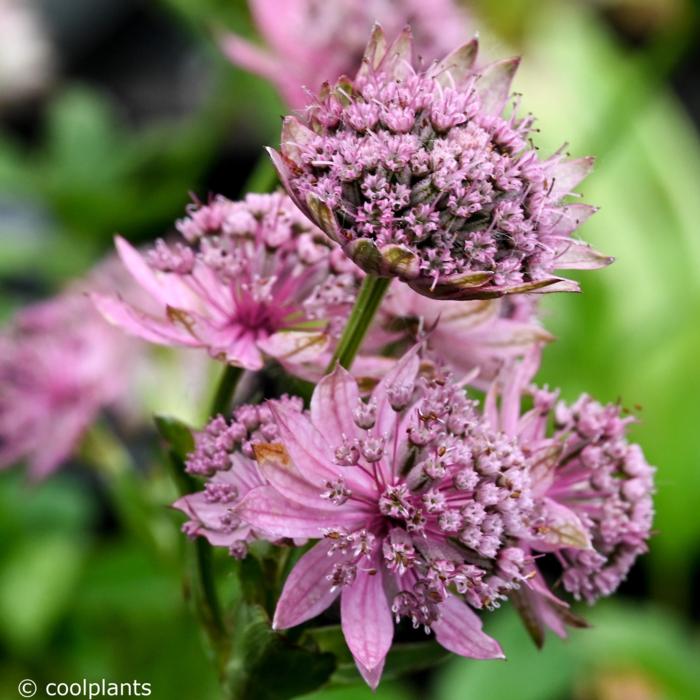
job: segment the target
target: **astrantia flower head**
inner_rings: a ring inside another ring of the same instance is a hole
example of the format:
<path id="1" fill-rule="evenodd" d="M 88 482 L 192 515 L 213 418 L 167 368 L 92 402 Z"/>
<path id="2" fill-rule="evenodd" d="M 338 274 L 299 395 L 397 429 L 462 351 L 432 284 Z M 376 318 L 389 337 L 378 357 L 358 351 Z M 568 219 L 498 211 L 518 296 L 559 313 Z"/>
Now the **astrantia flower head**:
<path id="1" fill-rule="evenodd" d="M 230 421 L 216 415 L 202 430 L 195 433 L 195 450 L 187 456 L 186 469 L 190 474 L 207 477 L 204 490 L 184 496 L 172 505 L 186 514 L 190 518 L 183 526 L 183 531 L 191 537 L 203 536 L 214 546 L 227 547 L 232 557 L 241 558 L 246 555 L 248 543 L 260 535 L 232 511 L 250 490 L 267 484 L 258 469 L 254 456 L 254 445 L 279 439 L 279 431 L 269 409 L 263 405 L 242 405 L 235 409 L 233 417 Z M 284 397 L 279 402 L 292 412 L 299 412 L 303 409 L 301 399 Z"/>
<path id="2" fill-rule="evenodd" d="M 381 276 L 398 276 L 419 293 L 436 298 L 458 300 L 496 297 L 519 292 L 573 290 L 578 286 L 553 274 L 556 269 L 595 268 L 612 261 L 569 236 L 594 210 L 590 205 L 565 203 L 565 199 L 593 165 L 590 158 L 567 161 L 561 152 L 543 161 L 529 142 L 533 118 L 502 117 L 518 60 L 504 60 L 474 71 L 478 43 L 474 40 L 423 71 L 413 69 L 412 38 L 407 28 L 388 49 L 383 32 L 377 25 L 367 48 L 362 66 L 354 79 L 342 78 L 333 86 L 325 86 L 316 102 L 307 109 L 302 119 L 286 117 L 282 132 L 280 153 L 270 151 L 284 185 L 302 210 L 366 272 Z"/>
<path id="3" fill-rule="evenodd" d="M 0 468 L 25 459 L 32 479 L 44 478 L 70 457 L 86 430 L 104 407 L 113 403 L 123 394 L 126 380 L 124 368 L 129 366 L 129 348 L 126 339 L 109 327 L 95 311 L 87 298 L 76 288 L 50 300 L 30 306 L 20 311 L 0 336 Z"/>
<path id="4" fill-rule="evenodd" d="M 492 424 L 515 436 L 532 463 L 530 471 L 538 515 L 532 540 L 527 543 L 528 548 L 553 554 L 562 570 L 561 585 L 575 597 L 591 603 L 614 592 L 625 578 L 638 556 L 646 552 L 653 516 L 654 468 L 648 464 L 639 445 L 628 443 L 626 432 L 633 418 L 623 415 L 619 404 L 603 405 L 584 394 L 571 406 L 557 400 L 557 393 L 532 387 L 528 391 L 534 402 L 533 408 L 519 417 L 521 392 L 530 373 L 528 360 L 516 368 L 506 382 L 500 413 L 496 410 L 492 392 L 486 411 Z M 566 604 L 550 593 L 542 576 L 538 574 L 530 584 L 513 595 L 535 640 L 541 644 L 545 626 L 561 636 L 566 634 L 565 624 L 581 625 L 580 619 L 570 613 Z M 548 434 L 548 426 L 554 424 L 553 434 Z"/>
<path id="5" fill-rule="evenodd" d="M 221 40 L 222 49 L 233 63 L 260 75 L 275 84 L 286 101 L 292 108 L 303 108 L 307 103 L 309 90 L 316 92 L 324 80 L 334 80 L 342 75 L 354 73 L 359 67 L 368 34 L 375 20 L 381 22 L 390 34 L 397 34 L 408 22 L 414 27 L 416 51 L 427 63 L 443 55 L 460 42 L 467 32 L 468 19 L 454 0 L 433 0 L 429 3 L 419 0 L 265 0 L 249 0 L 254 20 L 267 46 L 264 50 L 233 34 L 224 35 Z"/>
<path id="6" fill-rule="evenodd" d="M 315 355 L 340 333 L 357 288 L 358 272 L 335 246 L 330 245 L 321 232 L 304 219 L 285 195 L 278 193 L 266 195 L 248 194 L 244 200 L 236 203 L 219 196 L 207 205 L 193 205 L 177 226 L 183 240 L 168 243 L 160 239 L 144 256 L 119 237 L 116 242 L 121 260 L 134 278 L 150 294 L 157 312 L 148 314 L 113 296 L 94 295 L 95 304 L 109 321 L 146 340 L 160 344 L 207 349 L 212 356 L 245 369 L 258 370 L 264 365 L 263 352 L 275 356 L 283 352 L 303 362 L 305 351 Z"/>
<path id="7" fill-rule="evenodd" d="M 403 357 L 366 400 L 361 400 L 355 380 L 340 367 L 316 386 L 308 415 L 292 411 L 279 402 L 268 403 L 280 433 L 276 442 L 254 446 L 259 468 L 270 485 L 251 490 L 235 511 L 244 521 L 277 537 L 320 538 L 319 542 L 300 560 L 288 578 L 275 613 L 274 626 L 287 629 L 320 614 L 340 595 L 343 633 L 361 673 L 370 685 L 377 686 L 393 636 L 394 619 L 407 618 L 413 625 L 434 633 L 438 642 L 455 653 L 474 658 L 502 657 L 498 644 L 484 634 L 473 608 L 493 608 L 528 575 L 529 562 L 515 543 L 529 534 L 534 511 L 525 459 L 513 440 L 488 428 L 460 387 L 438 369 L 428 376 L 418 376 L 420 359 L 415 349 Z"/>

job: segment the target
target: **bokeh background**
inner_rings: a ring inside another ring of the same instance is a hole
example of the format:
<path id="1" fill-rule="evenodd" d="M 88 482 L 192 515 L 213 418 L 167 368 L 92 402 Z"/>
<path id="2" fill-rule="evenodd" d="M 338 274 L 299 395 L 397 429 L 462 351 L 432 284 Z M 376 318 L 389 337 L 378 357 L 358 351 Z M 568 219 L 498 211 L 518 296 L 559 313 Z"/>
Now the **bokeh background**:
<path id="1" fill-rule="evenodd" d="M 688 0 L 475 0 L 467 4 L 474 24 L 490 55 L 522 53 L 525 58 L 515 86 L 542 127 L 537 142 L 546 154 L 567 141 L 572 155 L 596 154 L 598 167 L 583 187 L 586 200 L 602 207 L 581 235 L 619 260 L 610 269 L 581 276 L 584 294 L 546 299 L 545 323 L 560 340 L 546 351 L 541 377 L 572 399 L 582 391 L 638 409 L 641 420 L 633 432 L 658 470 L 655 531 L 650 554 L 638 564 L 618 595 L 589 612 L 593 630 L 575 631 L 566 643 L 553 638 L 537 653 L 509 609 L 490 616 L 486 628 L 503 643 L 508 662 L 451 661 L 380 686 L 378 699 L 642 700 L 700 698 L 700 262 L 700 40 L 697 3 Z M 219 54 L 212 37 L 217 26 L 255 35 L 244 0 L 0 0 L 0 322 L 28 302 L 49 295 L 108 252 L 115 231 L 139 242 L 167 233 L 193 193 L 219 192 L 235 198 L 254 169 L 263 144 L 275 144 L 283 107 L 271 86 L 230 66 Z M 17 680 L 133 679 L 151 683 L 155 699 L 216 699 L 217 688 L 202 639 L 182 599 L 178 519 L 163 506 L 144 514 L 143 503 L 168 503 L 171 486 L 147 466 L 157 460 L 148 428 L 136 433 L 126 452 L 115 444 L 104 453 L 114 479 L 109 480 L 79 459 L 39 486 L 29 486 L 20 468 L 0 473 L 0 699 L 17 697 Z M 371 697 L 367 689 L 351 684 L 312 696 L 340 700 Z M 187 418 L 194 410 L 171 394 L 168 410 Z M 28 12 L 23 22 L 9 21 L 10 5 Z M 132 464 L 142 471 L 137 482 L 127 476 Z"/>

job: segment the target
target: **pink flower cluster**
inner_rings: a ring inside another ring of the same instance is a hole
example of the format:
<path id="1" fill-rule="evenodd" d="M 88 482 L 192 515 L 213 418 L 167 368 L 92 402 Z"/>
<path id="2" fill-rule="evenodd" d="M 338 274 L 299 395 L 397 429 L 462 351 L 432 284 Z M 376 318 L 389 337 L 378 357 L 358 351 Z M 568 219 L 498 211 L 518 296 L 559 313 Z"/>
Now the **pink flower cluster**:
<path id="1" fill-rule="evenodd" d="M 273 624 L 279 629 L 291 628 L 320 614 L 339 598 L 343 632 L 362 676 L 375 688 L 394 635 L 394 624 L 405 618 L 455 653 L 474 658 L 500 658 L 499 644 L 484 634 L 474 610 L 490 610 L 512 597 L 540 642 L 546 626 L 564 636 L 566 624 L 582 624 L 565 603 L 550 592 L 538 566 L 540 556 L 549 555 L 562 567 L 564 589 L 591 602 L 616 590 L 651 535 L 653 473 L 639 447 L 626 442 L 627 423 L 616 406 L 602 406 L 583 396 L 574 406 L 555 405 L 556 394 L 536 389 L 534 409 L 519 415 L 533 356 L 507 367 L 511 375 L 500 404 L 496 399 L 500 381 L 493 382 L 483 413 L 446 368 L 421 360 L 418 346 L 407 352 L 365 399 L 354 378 L 340 367 L 317 383 L 308 412 L 290 398 L 237 409 L 231 425 L 217 417 L 197 439 L 197 448 L 188 462 L 190 472 L 212 474 L 204 491 L 175 504 L 197 520 L 186 525 L 190 533 L 206 535 L 213 544 L 232 546 L 237 557 L 244 550 L 239 541 L 256 535 L 272 540 L 318 540 L 292 570 L 278 603 Z M 552 412 L 556 420 L 553 434 L 546 434 Z"/>
<path id="2" fill-rule="evenodd" d="M 176 224 L 182 238 L 171 242 L 160 240 L 143 255 L 120 237 L 116 242 L 119 255 L 136 282 L 151 294 L 157 305 L 156 313 L 147 313 L 114 296 L 96 294 L 92 297 L 103 316 L 129 333 L 158 344 L 207 349 L 211 356 L 252 371 L 264 367 L 263 351 L 271 356 L 292 354 L 300 362 L 306 353 L 315 354 L 325 349 L 331 338 L 338 335 L 354 299 L 358 276 L 339 249 L 327 243 L 321 233 L 302 216 L 285 196 L 248 194 L 240 203 L 218 197 L 206 206 L 192 205 L 186 218 Z"/>
<path id="3" fill-rule="evenodd" d="M 382 276 L 398 276 L 421 294 L 441 299 L 487 298 L 528 291 L 576 290 L 577 284 L 552 275 L 552 270 L 601 267 L 611 260 L 570 237 L 571 232 L 595 210 L 587 205 L 565 203 L 565 199 L 590 170 L 592 158 L 567 161 L 561 151 L 543 161 L 529 142 L 533 118 L 502 117 L 519 60 L 499 61 L 476 71 L 477 40 L 459 48 L 423 72 L 413 69 L 411 32 L 406 30 L 388 47 L 382 29 L 376 26 L 359 71 L 353 80 L 344 78 L 323 88 L 316 102 L 309 106 L 301 119 L 287 116 L 281 135 L 281 153 L 270 151 L 284 185 L 302 210 L 366 272 Z"/>
<path id="4" fill-rule="evenodd" d="M 89 300 L 75 288 L 50 300 L 27 307 L 19 312 L 8 327 L 0 333 L 0 468 L 25 459 L 31 479 L 41 479 L 53 471 L 71 456 L 88 427 L 94 422 L 102 409 L 115 403 L 122 395 L 126 379 L 124 369 L 128 364 L 129 348 L 125 338 L 113 330 L 96 314 Z"/>
<path id="5" fill-rule="evenodd" d="M 592 603 L 600 597 L 612 594 L 624 580 L 638 556 L 646 552 L 653 519 L 654 468 L 648 464 L 639 445 L 629 443 L 626 433 L 634 418 L 623 415 L 618 404 L 604 405 L 583 394 L 572 406 L 556 400 L 559 393 L 527 385 L 537 368 L 537 352 L 532 352 L 521 365 L 513 365 L 491 387 L 484 412 L 491 425 L 517 438 L 523 450 L 530 458 L 533 495 L 538 503 L 538 517 L 530 537 L 521 543 L 525 551 L 536 550 L 552 554 L 561 570 L 561 585 L 575 597 Z M 541 645 L 546 627 L 566 637 L 566 624 L 581 626 L 583 622 L 568 609 L 568 605 L 549 591 L 541 574 L 536 570 L 531 584 L 516 593 L 514 599 L 533 638 Z M 525 395 L 532 399 L 534 407 L 520 416 L 521 399 Z M 501 406 L 496 406 L 499 384 L 502 389 Z"/>
<path id="6" fill-rule="evenodd" d="M 183 526 L 183 531 L 190 536 L 204 536 L 212 545 L 227 547 L 232 557 L 241 558 L 247 554 L 247 541 L 258 538 L 264 531 L 256 531 L 233 512 L 236 505 L 252 490 L 266 483 L 257 468 L 254 457 L 254 446 L 276 440 L 280 435 L 268 406 L 244 405 L 237 408 L 230 422 L 219 416 L 211 420 L 203 430 L 195 433 L 195 450 L 187 457 L 186 468 L 190 474 L 208 477 L 203 491 L 184 496 L 172 505 L 187 515 L 189 519 Z M 291 412 L 300 412 L 302 407 L 301 399 L 285 397 L 279 401 Z"/>

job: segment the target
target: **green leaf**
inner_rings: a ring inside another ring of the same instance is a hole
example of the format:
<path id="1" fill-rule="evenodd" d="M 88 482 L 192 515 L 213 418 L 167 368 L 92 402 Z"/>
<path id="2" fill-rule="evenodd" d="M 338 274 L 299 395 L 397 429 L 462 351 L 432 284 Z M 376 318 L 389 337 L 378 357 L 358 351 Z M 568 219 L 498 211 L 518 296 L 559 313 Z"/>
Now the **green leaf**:
<path id="1" fill-rule="evenodd" d="M 195 444 L 191 428 L 182 421 L 174 417 L 162 415 L 155 415 L 154 419 L 156 427 L 159 433 L 177 457 L 184 460 L 188 454 L 194 450 Z"/>
<path id="2" fill-rule="evenodd" d="M 8 644 L 21 654 L 30 654 L 46 643 L 51 632 L 70 602 L 84 559 L 84 545 L 80 540 L 58 533 L 19 541 L 16 546 L 4 560 L 0 572 L 0 634 Z"/>
<path id="3" fill-rule="evenodd" d="M 589 676 L 588 667 L 593 668 L 596 675 L 606 674 L 613 675 L 622 672 L 639 678 L 656 691 L 655 696 L 680 700 L 694 700 L 700 696 L 700 669 L 697 662 L 700 652 L 697 642 L 683 623 L 668 612 L 648 605 L 634 605 L 617 602 L 602 603 L 591 616 L 594 627 L 574 636 L 571 652 L 584 666 L 578 675 Z"/>
<path id="4" fill-rule="evenodd" d="M 562 697 L 568 697 L 567 689 L 571 687 L 573 677 L 574 663 L 561 640 L 549 635 L 544 652 L 538 651 L 530 640 L 516 615 L 509 609 L 506 614 L 498 613 L 495 623 L 489 626 L 488 633 L 500 642 L 507 657 L 506 661 L 494 660 L 488 661 L 453 658 L 438 678 L 434 693 L 430 696 L 435 700 L 460 700 L 470 698 L 516 698 L 520 700 L 555 700 Z"/>
<path id="5" fill-rule="evenodd" d="M 423 642 L 397 643 L 393 645 L 387 657 L 382 678 L 382 683 L 387 680 L 430 668 L 442 663 L 451 655 L 432 639 Z M 319 649 L 333 654 L 337 658 L 338 666 L 332 680 L 337 683 L 355 682 L 359 677 L 354 661 L 345 641 L 340 624 L 307 629 L 301 639 L 310 639 Z"/>
<path id="6" fill-rule="evenodd" d="M 336 662 L 332 654 L 293 644 L 287 638 L 271 629 L 268 617 L 262 608 L 254 606 L 248 608 L 249 619 L 235 643 L 236 654 L 232 662 L 229 677 L 232 698 L 239 700 L 284 700 L 309 693 L 319 688 L 329 680 L 335 668 Z"/>

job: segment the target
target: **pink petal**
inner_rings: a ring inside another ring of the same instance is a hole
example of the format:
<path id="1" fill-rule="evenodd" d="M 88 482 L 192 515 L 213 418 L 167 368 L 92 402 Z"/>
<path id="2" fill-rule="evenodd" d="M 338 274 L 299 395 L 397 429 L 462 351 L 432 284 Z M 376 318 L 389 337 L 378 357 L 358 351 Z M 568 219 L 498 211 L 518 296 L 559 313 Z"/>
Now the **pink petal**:
<path id="1" fill-rule="evenodd" d="M 447 599 L 440 605 L 440 619 L 431 625 L 437 641 L 446 649 L 464 657 L 478 659 L 501 659 L 505 658 L 499 643 L 487 635 L 482 630 L 482 623 L 479 617 L 463 602 L 454 596 L 448 595 Z"/>
<path id="2" fill-rule="evenodd" d="M 557 200 L 571 193 L 576 187 L 591 171 L 595 162 L 595 157 L 585 157 L 579 159 L 564 161 L 557 164 L 554 170 L 552 178 L 553 180 L 551 195 L 553 199 Z"/>
<path id="3" fill-rule="evenodd" d="M 378 69 L 387 52 L 386 36 L 380 24 L 375 21 L 369 41 L 365 49 L 357 75 L 358 78 L 367 76 Z"/>
<path id="4" fill-rule="evenodd" d="M 329 336 L 322 332 L 296 331 L 278 331 L 267 338 L 259 341 L 258 346 L 265 354 L 291 366 L 317 361 L 327 351 L 329 344 Z"/>
<path id="5" fill-rule="evenodd" d="M 484 112 L 496 115 L 501 113 L 511 92 L 512 81 L 520 63 L 520 57 L 516 57 L 495 62 L 483 68 L 480 76 L 475 85 L 475 89 L 481 100 L 481 105 Z"/>
<path id="6" fill-rule="evenodd" d="M 562 638 L 567 638 L 567 624 L 576 627 L 586 627 L 587 623 L 571 611 L 568 605 L 553 595 L 538 570 L 535 576 L 527 585 L 512 593 L 511 598 L 528 632 L 539 648 L 543 647 L 545 626 Z"/>
<path id="7" fill-rule="evenodd" d="M 146 262 L 142 255 L 121 236 L 115 236 L 115 245 L 119 256 L 122 262 L 132 276 L 153 298 L 157 300 L 165 306 L 170 305 L 177 305 L 172 295 L 168 293 L 168 285 L 158 278 L 155 273 Z"/>
<path id="8" fill-rule="evenodd" d="M 280 148 L 282 155 L 290 161 L 300 166 L 302 165 L 302 147 L 310 145 L 316 137 L 315 133 L 294 116 L 287 116 L 283 121 L 282 131 L 280 138 Z"/>
<path id="9" fill-rule="evenodd" d="M 327 577 L 339 559 L 339 555 L 329 553 L 333 543 L 325 538 L 303 555 L 294 567 L 286 581 L 275 611 L 273 623 L 273 629 L 286 629 L 300 624 L 318 615 L 331 605 L 340 592 L 339 588 L 331 592 L 331 585 Z"/>
<path id="10" fill-rule="evenodd" d="M 273 83 L 277 83 L 284 71 L 279 61 L 265 51 L 234 34 L 225 34 L 220 37 L 218 41 L 220 47 L 225 56 L 234 64 L 244 69 L 267 79 Z"/>
<path id="11" fill-rule="evenodd" d="M 383 659 L 377 666 L 370 670 L 365 667 L 356 660 L 356 666 L 363 679 L 372 690 L 376 690 L 382 677 L 386 659 Z"/>
<path id="12" fill-rule="evenodd" d="M 308 538 L 321 538 L 324 529 L 343 527 L 353 530 L 366 525 L 366 517 L 360 512 L 352 512 L 326 511 L 305 506 L 286 498 L 271 486 L 265 486 L 251 490 L 233 511 L 250 525 L 265 532 L 269 537 Z"/>
<path id="13" fill-rule="evenodd" d="M 597 208 L 590 205 L 577 203 L 568 205 L 559 209 L 560 218 L 559 218 L 550 232 L 554 236 L 560 235 L 564 236 L 569 234 L 577 228 L 596 212 Z"/>
<path id="14" fill-rule="evenodd" d="M 446 87 L 459 86 L 463 85 L 473 74 L 472 70 L 478 54 L 478 39 L 475 38 L 456 49 L 449 54 L 430 68 L 427 73 L 428 77 L 433 78 L 442 85 Z"/>
<path id="15" fill-rule="evenodd" d="M 508 435 L 513 437 L 517 434 L 521 409 L 521 400 L 526 389 L 539 369 L 542 352 L 541 346 L 534 346 L 524 357 L 521 362 L 512 362 L 504 367 L 498 380 L 502 395 L 500 429 Z"/>
<path id="16" fill-rule="evenodd" d="M 200 347 L 200 342 L 190 334 L 169 322 L 154 318 L 132 307 L 116 297 L 93 293 L 90 298 L 102 316 L 110 323 L 120 328 L 126 332 L 147 341 L 163 345 L 182 345 L 190 347 Z"/>
<path id="17" fill-rule="evenodd" d="M 545 497 L 542 501 L 542 513 L 546 521 L 546 528 L 538 538 L 532 541 L 533 548 L 547 552 L 563 548 L 592 549 L 589 530 L 585 527 L 576 513 L 571 509 L 551 498 Z"/>
<path id="18" fill-rule="evenodd" d="M 393 639 L 393 621 L 390 606 L 383 585 L 381 573 L 370 574 L 366 571 L 359 571 L 354 582 L 343 589 L 341 600 L 341 620 L 343 632 L 346 642 L 358 666 L 376 687 L 379 681 L 377 671 L 381 669 Z"/>
<path id="19" fill-rule="evenodd" d="M 336 512 L 340 509 L 347 509 L 348 503 L 341 506 L 335 505 L 331 501 L 321 498 L 322 484 L 314 484 L 306 480 L 293 464 L 284 446 L 280 443 L 268 444 L 262 443 L 254 446 L 255 455 L 261 473 L 280 493 L 299 504 L 316 509 Z"/>
<path id="20" fill-rule="evenodd" d="M 394 385 L 403 386 L 412 386 L 415 382 L 420 363 L 418 353 L 420 346 L 416 345 L 404 355 L 384 377 L 374 390 L 372 394 L 377 403 L 377 418 L 374 431 L 376 435 L 381 436 L 393 433 L 396 414 L 391 407 L 386 390 Z"/>
<path id="21" fill-rule="evenodd" d="M 219 547 L 229 547 L 235 542 L 246 538 L 250 532 L 250 528 L 246 523 L 232 530 L 222 528 L 221 519 L 231 508 L 220 503 L 212 504 L 207 502 L 202 492 L 182 497 L 173 503 L 172 507 L 184 513 L 197 525 L 196 534 L 206 538 L 211 545 Z"/>
<path id="22" fill-rule="evenodd" d="M 389 74 L 394 80 L 399 81 L 404 80 L 414 73 L 412 66 L 413 62 L 412 53 L 413 39 L 410 27 L 406 26 L 396 38 L 387 51 L 381 66 L 381 71 Z"/>
<path id="23" fill-rule="evenodd" d="M 282 403 L 271 401 L 269 405 L 280 432 L 280 438 L 295 465 L 304 478 L 311 483 L 322 484 L 337 477 L 336 469 L 333 468 L 333 445 L 329 445 L 328 439 L 323 437 L 306 416 L 288 408 Z"/>
<path id="24" fill-rule="evenodd" d="M 356 381 L 346 369 L 338 365 L 333 372 L 322 379 L 315 388 L 311 401 L 310 408 L 311 420 L 314 425 L 321 433 L 329 439 L 336 439 L 340 436 L 344 435 L 351 439 L 358 435 L 358 430 L 353 418 L 353 412 L 358 404 L 359 394 Z"/>
<path id="25" fill-rule="evenodd" d="M 264 366 L 264 359 L 255 338 L 252 333 L 246 332 L 241 336 L 230 344 L 226 350 L 226 359 L 228 363 L 252 371 L 256 371 L 261 370 Z"/>
<path id="26" fill-rule="evenodd" d="M 508 289 L 507 294 L 514 294 L 532 291 L 539 294 L 545 294 L 565 292 L 570 293 L 578 293 L 581 291 L 580 284 L 574 280 L 558 277 L 551 277 L 544 280 Z"/>
<path id="27" fill-rule="evenodd" d="M 307 417 L 276 402 L 270 402 L 269 406 L 274 416 L 280 432 L 280 442 L 283 443 L 295 467 L 308 483 L 320 485 L 328 481 L 335 481 L 341 472 L 334 464 L 334 451 L 342 442 L 342 433 L 322 435 Z M 374 482 L 362 471 L 351 468 L 342 468 L 342 475 L 347 485 L 356 493 L 366 493 L 368 488 Z"/>
<path id="28" fill-rule="evenodd" d="M 282 56 L 292 57 L 302 61 L 308 55 L 308 46 L 300 45 L 296 37 L 296 31 L 304 12 L 308 11 L 306 7 L 306 0 L 250 0 L 249 5 L 257 27 L 268 45 Z"/>
<path id="29" fill-rule="evenodd" d="M 564 243 L 562 252 L 558 254 L 555 260 L 555 269 L 573 269 L 590 270 L 602 268 L 614 262 L 614 258 L 601 253 L 582 241 L 569 240 Z"/>
<path id="30" fill-rule="evenodd" d="M 291 186 L 290 179 L 290 168 L 285 157 L 273 148 L 266 147 L 266 151 L 270 157 L 283 187 L 294 203 L 306 217 L 312 220 L 312 216 L 305 202 L 299 198 Z"/>
<path id="31" fill-rule="evenodd" d="M 214 479 L 230 483 L 237 487 L 239 495 L 243 495 L 252 489 L 265 484 L 263 479 L 254 460 L 244 456 L 240 452 L 235 452 L 230 456 L 231 464 L 231 468 L 222 472 L 218 472 Z"/>

